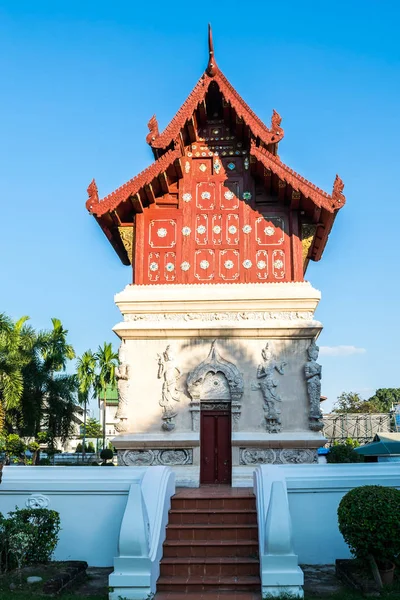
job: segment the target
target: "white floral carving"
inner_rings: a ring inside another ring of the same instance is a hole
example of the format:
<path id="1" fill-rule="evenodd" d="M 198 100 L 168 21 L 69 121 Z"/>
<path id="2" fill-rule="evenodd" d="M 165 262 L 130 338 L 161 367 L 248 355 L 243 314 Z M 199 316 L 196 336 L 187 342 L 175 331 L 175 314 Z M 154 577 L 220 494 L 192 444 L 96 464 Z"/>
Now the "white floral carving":
<path id="1" fill-rule="evenodd" d="M 210 199 L 211 197 L 211 196 L 210 192 L 206 191 L 205 191 L 201 193 L 201 198 L 204 199 Z"/>
<path id="2" fill-rule="evenodd" d="M 252 227 L 248 224 L 244 226 L 242 230 L 246 234 L 250 233 L 252 231 Z"/>
<path id="3" fill-rule="evenodd" d="M 157 263 L 156 262 L 152 262 L 149 267 L 152 272 L 154 272 L 158 270 L 158 268 L 159 268 Z"/>
<path id="4" fill-rule="evenodd" d="M 232 269 L 234 266 L 234 264 L 232 260 L 226 260 L 224 263 L 225 268 L 228 269 Z"/>
<path id="5" fill-rule="evenodd" d="M 279 260 L 275 260 L 273 264 L 276 269 L 282 269 L 284 265 L 283 261 L 278 259 Z"/>
<path id="6" fill-rule="evenodd" d="M 190 172 L 190 162 L 188 161 L 186 161 L 185 166 L 185 172 L 188 173 Z"/>
<path id="7" fill-rule="evenodd" d="M 201 163 L 199 167 L 199 169 L 203 172 L 205 172 L 207 170 L 207 166 L 203 163 Z"/>
<path id="8" fill-rule="evenodd" d="M 252 267 L 252 261 L 248 259 L 247 259 L 243 261 L 243 267 L 247 269 L 248 269 Z"/>
<path id="9" fill-rule="evenodd" d="M 182 271 L 188 271 L 190 267 L 190 263 L 186 261 L 185 261 L 181 263 L 181 267 Z"/>
<path id="10" fill-rule="evenodd" d="M 228 190 L 224 192 L 224 195 L 225 199 L 230 200 L 232 200 L 234 197 L 234 193 L 230 190 Z"/>
<path id="11" fill-rule="evenodd" d="M 265 261 L 263 260 L 259 260 L 257 263 L 257 268 L 260 269 L 265 269 L 267 265 Z"/>
<path id="12" fill-rule="evenodd" d="M 189 193 L 184 193 L 182 197 L 183 201 L 188 202 L 192 199 L 192 195 Z"/>
<path id="13" fill-rule="evenodd" d="M 252 197 L 251 193 L 249 192 L 243 192 L 243 199 L 246 200 L 250 200 Z"/>
<path id="14" fill-rule="evenodd" d="M 206 231 L 206 227 L 203 225 L 199 225 L 197 228 L 197 232 L 200 234 L 204 234 Z"/>
<path id="15" fill-rule="evenodd" d="M 182 229 L 182 234 L 185 236 L 189 236 L 191 233 L 191 228 L 187 226 L 184 226 Z"/>
<path id="16" fill-rule="evenodd" d="M 216 234 L 220 234 L 221 232 L 221 227 L 219 225 L 215 225 L 213 228 L 213 232 Z"/>
<path id="17" fill-rule="evenodd" d="M 209 262 L 206 260 L 202 260 L 199 265 L 201 269 L 205 270 L 208 269 L 209 265 Z"/>
<path id="18" fill-rule="evenodd" d="M 166 265 L 166 270 L 170 272 L 174 271 L 175 267 L 173 263 L 172 262 L 168 262 Z"/>
<path id="19" fill-rule="evenodd" d="M 167 233 L 167 232 L 166 228 L 159 228 L 157 231 L 157 236 L 161 238 L 162 238 L 166 237 Z"/>
<path id="20" fill-rule="evenodd" d="M 273 236 L 275 232 L 275 228 L 271 226 L 268 226 L 264 228 L 264 233 L 268 236 Z"/>
<path id="21" fill-rule="evenodd" d="M 234 234 L 238 231 L 237 230 L 236 226 L 232 225 L 230 227 L 229 225 L 228 231 L 230 234 Z"/>

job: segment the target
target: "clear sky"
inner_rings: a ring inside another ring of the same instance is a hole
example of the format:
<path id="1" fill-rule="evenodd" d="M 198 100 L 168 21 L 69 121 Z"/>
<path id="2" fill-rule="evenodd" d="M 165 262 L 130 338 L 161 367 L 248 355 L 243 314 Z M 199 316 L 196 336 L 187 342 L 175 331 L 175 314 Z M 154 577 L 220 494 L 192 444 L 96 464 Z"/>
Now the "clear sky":
<path id="1" fill-rule="evenodd" d="M 399 272 L 400 207 L 398 185 L 400 121 L 399 108 L 400 84 L 399 3 L 393 0 L 312 1 L 192 2 L 69 0 L 0 0 L 0 193 L 1 209 L 0 262 L 0 309 L 15 318 L 28 313 L 35 328 L 48 328 L 52 315 L 61 319 L 78 354 L 105 341 L 119 342 L 110 329 L 120 318 L 112 297 L 131 281 L 131 268 L 123 266 L 85 206 L 87 185 L 95 176 L 102 197 L 151 164 L 152 154 L 145 141 L 148 118 L 156 112 L 161 130 L 167 124 L 201 75 L 207 63 L 207 21 L 212 22 L 217 63 L 227 77 L 260 118 L 268 124 L 273 107 L 282 115 L 285 138 L 280 144 L 281 160 L 330 193 L 336 171 L 345 182 L 346 206 L 339 214 L 321 263 L 311 263 L 306 276 L 323 294 L 317 315 L 325 327 L 320 339 L 324 394 L 328 396 L 327 410 L 342 391 L 357 391 L 367 398 L 378 387 L 400 387 L 399 312 L 400 281 Z"/>

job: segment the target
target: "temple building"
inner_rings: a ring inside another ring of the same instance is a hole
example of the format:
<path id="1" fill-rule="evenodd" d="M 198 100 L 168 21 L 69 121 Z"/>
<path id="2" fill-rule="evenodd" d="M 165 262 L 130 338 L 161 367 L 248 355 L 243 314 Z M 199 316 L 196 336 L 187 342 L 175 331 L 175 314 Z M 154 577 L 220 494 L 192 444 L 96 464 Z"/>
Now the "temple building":
<path id="1" fill-rule="evenodd" d="M 110 194 L 100 199 L 94 179 L 89 186 L 86 207 L 98 222 L 122 263 L 132 267 L 132 282 L 114 298 L 123 318 L 113 329 L 121 340 L 118 374 L 119 401 L 116 427 L 118 434 L 113 441 L 121 465 L 169 465 L 175 470 L 179 486 L 219 483 L 246 486 L 257 463 L 314 463 L 317 459 L 317 449 L 324 444 L 320 406 L 321 376 L 316 340 L 323 326 L 313 317 L 321 295 L 304 278 L 309 261 L 320 261 L 337 213 L 345 203 L 342 180 L 336 175 L 331 194 L 321 190 L 282 162 L 278 150 L 284 135 L 279 114 L 274 110 L 268 127 L 252 111 L 222 73 L 215 60 L 212 37 L 209 30 L 209 59 L 205 72 L 166 128 L 161 133 L 155 116 L 150 119 L 147 139 L 154 156 L 154 163 Z"/>

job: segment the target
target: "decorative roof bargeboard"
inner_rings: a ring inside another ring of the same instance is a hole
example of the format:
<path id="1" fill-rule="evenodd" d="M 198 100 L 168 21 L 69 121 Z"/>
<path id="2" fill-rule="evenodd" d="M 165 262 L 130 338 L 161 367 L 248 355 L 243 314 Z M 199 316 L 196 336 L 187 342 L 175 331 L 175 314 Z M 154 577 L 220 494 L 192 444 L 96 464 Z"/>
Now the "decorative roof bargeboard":
<path id="1" fill-rule="evenodd" d="M 94 178 L 87 189 L 89 198 L 86 203 L 87 210 L 93 215 L 100 216 L 115 209 L 122 202 L 126 200 L 132 195 L 136 194 L 144 186 L 151 183 L 153 179 L 163 172 L 177 159 L 181 157 L 181 152 L 178 147 L 174 150 L 170 150 L 136 176 L 127 182 L 110 194 L 99 200 L 97 186 Z"/>
<path id="2" fill-rule="evenodd" d="M 310 198 L 316 205 L 321 207 L 332 213 L 341 208 L 345 203 L 345 197 L 343 193 L 344 184 L 337 174 L 334 182 L 333 191 L 331 195 L 314 185 L 282 162 L 280 158 L 265 150 L 259 147 L 252 141 L 250 153 L 257 159 L 268 169 L 269 169 L 282 180 L 289 184 L 295 190 L 300 192 L 306 197 Z"/>
<path id="3" fill-rule="evenodd" d="M 227 102 L 229 102 L 237 114 L 249 127 L 255 137 L 259 137 L 262 142 L 267 145 L 279 142 L 284 137 L 284 132 L 280 125 L 281 121 L 280 115 L 274 110 L 272 116 L 270 129 L 265 125 L 250 108 L 237 92 L 218 68 L 216 67 L 215 75 L 209 75 L 206 71 L 202 76 L 184 103 L 162 133 L 158 133 L 158 125 L 155 115 L 151 118 L 148 124 L 149 130 L 146 140 L 152 148 L 162 149 L 168 147 L 172 141 L 177 139 L 186 122 L 191 118 L 195 110 L 205 97 L 211 82 L 216 82 L 222 94 Z"/>

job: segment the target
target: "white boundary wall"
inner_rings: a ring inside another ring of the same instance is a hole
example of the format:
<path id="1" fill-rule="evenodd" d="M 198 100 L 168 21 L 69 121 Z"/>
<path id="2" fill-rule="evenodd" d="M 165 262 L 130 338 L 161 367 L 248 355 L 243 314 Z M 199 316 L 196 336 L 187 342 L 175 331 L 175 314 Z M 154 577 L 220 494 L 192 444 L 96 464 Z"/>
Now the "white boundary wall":
<path id="1" fill-rule="evenodd" d="M 264 594 L 278 595 L 285 589 L 296 594 L 301 593 L 302 573 L 297 564 L 333 564 L 337 558 L 346 558 L 351 555 L 339 531 L 337 517 L 337 509 L 343 495 L 355 487 L 369 485 L 379 485 L 400 488 L 400 469 L 397 463 L 374 463 L 358 464 L 329 464 L 269 466 L 265 465 L 257 467 L 254 474 L 254 484 L 257 501 L 262 588 Z"/>
<path id="2" fill-rule="evenodd" d="M 171 496 L 175 493 L 175 478 L 170 468 L 161 466 L 149 467 L 11 467 L 3 468 L 3 479 L 0 485 L 0 512 L 4 515 L 18 507 L 45 507 L 60 512 L 61 528 L 59 542 L 54 555 L 55 560 L 86 560 L 90 566 L 115 566 L 114 572 L 110 577 L 110 585 L 115 586 L 115 592 L 109 597 L 144 598 L 155 589 L 155 584 L 159 574 L 159 562 L 161 558 Z"/>

